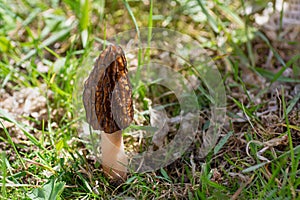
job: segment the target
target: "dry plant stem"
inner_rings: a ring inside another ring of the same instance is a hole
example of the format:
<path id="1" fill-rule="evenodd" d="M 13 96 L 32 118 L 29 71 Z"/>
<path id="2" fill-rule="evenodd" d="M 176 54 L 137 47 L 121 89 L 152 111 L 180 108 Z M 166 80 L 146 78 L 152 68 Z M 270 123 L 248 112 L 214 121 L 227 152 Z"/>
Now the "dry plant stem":
<path id="1" fill-rule="evenodd" d="M 110 134 L 103 133 L 101 139 L 102 159 L 102 163 L 103 169 L 105 174 L 113 179 L 125 179 L 127 174 L 127 169 L 128 159 L 124 151 L 124 147 L 122 135 L 122 131 L 120 130 Z"/>

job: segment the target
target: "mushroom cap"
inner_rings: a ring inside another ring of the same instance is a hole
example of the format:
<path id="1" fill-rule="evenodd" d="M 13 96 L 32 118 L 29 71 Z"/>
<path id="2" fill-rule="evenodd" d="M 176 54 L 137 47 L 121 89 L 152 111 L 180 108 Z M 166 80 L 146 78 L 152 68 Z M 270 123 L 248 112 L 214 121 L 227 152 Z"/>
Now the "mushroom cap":
<path id="1" fill-rule="evenodd" d="M 106 133 L 112 133 L 127 128 L 133 119 L 133 114 L 132 89 L 129 78 L 127 74 L 127 62 L 123 51 L 120 46 L 110 45 L 101 53 L 96 62 L 94 67 L 84 85 L 83 102 L 86 112 L 86 118 L 88 123 L 92 126 L 94 130 L 102 130 Z"/>

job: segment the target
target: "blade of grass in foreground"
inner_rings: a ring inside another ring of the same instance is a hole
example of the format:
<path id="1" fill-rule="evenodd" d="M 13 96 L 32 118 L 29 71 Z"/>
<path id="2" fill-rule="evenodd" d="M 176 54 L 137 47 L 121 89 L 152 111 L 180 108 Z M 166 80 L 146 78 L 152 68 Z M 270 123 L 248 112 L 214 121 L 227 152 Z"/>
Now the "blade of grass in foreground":
<path id="1" fill-rule="evenodd" d="M 211 16 L 207 10 L 208 9 L 204 6 L 206 5 L 203 5 L 203 1 L 199 0 L 197 0 L 197 1 L 203 12 L 206 15 L 207 19 L 207 20 L 214 32 L 217 33 L 219 32 L 217 23 L 213 17 Z"/>
<path id="2" fill-rule="evenodd" d="M 150 8 L 148 22 L 148 30 L 147 45 L 147 49 L 145 55 L 146 61 L 149 62 L 150 60 L 150 49 L 152 34 L 153 18 L 152 20 L 153 14 L 153 0 L 150 0 Z M 147 70 L 149 70 L 148 68 Z"/>
<path id="3" fill-rule="evenodd" d="M 260 167 L 264 166 L 270 162 L 265 162 L 261 163 L 260 163 L 256 165 L 251 166 L 241 171 L 244 173 L 255 171 L 255 170 L 260 168 Z M 291 157 L 291 150 L 288 151 L 279 156 L 273 160 L 271 162 L 273 162 L 288 156 L 289 157 Z M 299 145 L 294 148 L 293 149 L 294 155 L 298 155 L 299 157 L 300 153 L 300 145 Z"/>
<path id="4" fill-rule="evenodd" d="M 257 67 L 253 69 L 262 76 L 266 78 L 271 80 L 275 80 L 275 78 L 273 78 L 277 75 L 272 72 L 268 70 L 261 68 Z M 279 76 L 280 77 L 276 78 L 276 81 L 280 82 L 295 83 L 300 83 L 300 80 L 299 79 L 295 79 L 287 77 Z"/>
<path id="5" fill-rule="evenodd" d="M 3 124 L 1 120 L 0 123 L 5 133 L 7 138 L 8 138 L 8 142 L 10 143 L 14 150 L 18 158 L 19 158 L 23 168 L 25 169 L 25 165 L 23 160 L 18 151 L 16 148 L 16 147 L 11 137 L 6 128 Z M 0 110 L 0 115 L 1 113 L 1 108 Z M 1 115 L 0 117 L 1 119 Z M 4 163 L 3 165 L 5 165 Z"/>
<path id="6" fill-rule="evenodd" d="M 232 136 L 233 132 L 234 131 L 231 131 L 226 134 L 228 135 L 226 135 L 222 138 L 221 139 L 217 145 L 215 146 L 214 151 L 215 156 L 219 151 L 226 143 L 231 136 Z"/>
<path id="7" fill-rule="evenodd" d="M 127 1 L 128 0 L 123 0 L 123 2 L 129 14 L 130 15 L 133 22 L 134 23 L 138 38 L 139 42 L 138 60 L 138 66 L 135 76 L 135 80 L 133 82 L 136 84 L 134 85 L 139 85 L 137 84 L 140 79 L 141 68 L 142 62 L 142 49 L 140 47 L 140 38 L 141 40 L 139 28 L 133 13 L 130 6 Z"/>
<path id="8" fill-rule="evenodd" d="M 0 109 L 0 118 L 9 122 L 14 123 L 17 127 L 21 129 L 25 135 L 33 144 L 37 146 L 41 149 L 46 150 L 36 138 L 31 134 L 27 131 L 26 130 L 21 124 L 17 122 L 14 118 L 4 111 L 5 110 Z M 23 164 L 24 166 L 24 163 Z"/>
<path id="9" fill-rule="evenodd" d="M 86 47 L 88 40 L 89 35 L 88 28 L 90 20 L 89 14 L 90 6 L 89 0 L 83 0 L 85 1 L 80 1 L 81 13 L 80 21 L 81 35 L 82 44 L 84 48 Z"/>
<path id="10" fill-rule="evenodd" d="M 6 186 L 6 180 L 7 170 L 6 161 L 6 157 L 4 152 L 1 152 L 1 156 L 2 168 L 1 167 L 2 175 L 2 181 L 1 192 L 3 196 L 3 197 L 7 197 Z M 2 125 L 4 127 L 1 121 L 0 122 Z"/>
<path id="11" fill-rule="evenodd" d="M 59 40 L 63 38 L 69 34 L 73 27 L 69 27 L 71 28 L 66 28 L 62 30 L 51 36 L 43 42 L 38 47 L 38 49 L 43 49 L 45 47 L 50 45 Z M 22 63 L 30 58 L 37 53 L 37 49 L 33 49 L 27 53 L 22 60 L 18 63 L 16 64 L 18 65 L 22 64 Z"/>
<path id="12" fill-rule="evenodd" d="M 294 185 L 296 176 L 297 166 L 298 165 L 295 161 L 295 155 L 293 145 L 293 141 L 292 136 L 289 125 L 290 124 L 289 121 L 287 114 L 287 111 L 284 93 L 285 92 L 283 86 L 282 88 L 282 99 L 283 109 L 285 121 L 286 121 L 289 144 L 291 155 L 291 165 L 292 167 L 290 175 L 291 175 L 290 178 L 291 184 Z"/>
<path id="13" fill-rule="evenodd" d="M 291 112 L 293 108 L 296 104 L 298 101 L 299 103 L 300 95 L 300 91 L 289 103 L 288 108 L 287 106 L 286 113 L 287 115 Z"/>
<path id="14" fill-rule="evenodd" d="M 274 82 L 280 77 L 281 77 L 281 76 L 286 69 L 288 68 L 294 63 L 298 60 L 299 60 L 300 56 L 300 55 L 297 55 L 293 57 L 287 62 L 287 64 L 278 71 L 275 75 L 271 82 L 273 83 Z"/>

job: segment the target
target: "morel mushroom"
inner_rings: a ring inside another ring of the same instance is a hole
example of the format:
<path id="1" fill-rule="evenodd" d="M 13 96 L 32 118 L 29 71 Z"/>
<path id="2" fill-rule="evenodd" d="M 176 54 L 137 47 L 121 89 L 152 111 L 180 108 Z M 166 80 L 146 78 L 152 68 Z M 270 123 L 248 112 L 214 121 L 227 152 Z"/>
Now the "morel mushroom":
<path id="1" fill-rule="evenodd" d="M 124 151 L 124 147 L 122 135 L 122 130 L 129 126 L 133 118 L 132 88 L 127 73 L 127 62 L 122 48 L 118 46 L 110 45 L 103 51 L 97 60 L 95 65 L 84 85 L 83 101 L 86 113 L 87 122 L 92 126 L 94 130 L 101 130 L 105 132 L 101 138 L 102 164 L 105 174 L 114 179 L 126 179 L 127 166 L 128 162 L 127 157 Z"/>

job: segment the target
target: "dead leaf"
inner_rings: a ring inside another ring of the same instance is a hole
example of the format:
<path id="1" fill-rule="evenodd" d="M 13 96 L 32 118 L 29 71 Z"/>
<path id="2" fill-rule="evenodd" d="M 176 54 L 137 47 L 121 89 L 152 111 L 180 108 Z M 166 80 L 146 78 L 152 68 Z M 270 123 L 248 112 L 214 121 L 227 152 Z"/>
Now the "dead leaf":
<path id="1" fill-rule="evenodd" d="M 164 139 L 165 138 L 169 131 L 168 120 L 167 114 L 166 114 L 165 110 L 160 107 L 156 106 L 158 107 L 151 108 L 150 111 L 150 123 L 152 127 L 155 127 L 159 129 L 154 133 L 152 140 L 152 141 L 157 147 L 161 147 L 163 145 Z"/>

